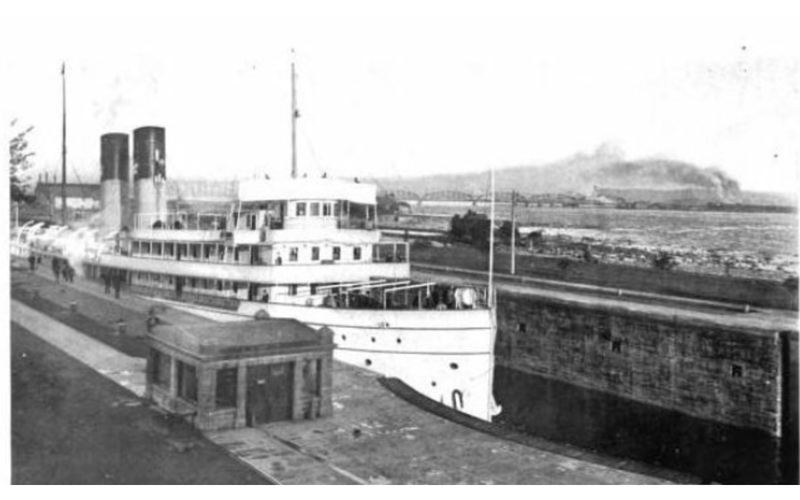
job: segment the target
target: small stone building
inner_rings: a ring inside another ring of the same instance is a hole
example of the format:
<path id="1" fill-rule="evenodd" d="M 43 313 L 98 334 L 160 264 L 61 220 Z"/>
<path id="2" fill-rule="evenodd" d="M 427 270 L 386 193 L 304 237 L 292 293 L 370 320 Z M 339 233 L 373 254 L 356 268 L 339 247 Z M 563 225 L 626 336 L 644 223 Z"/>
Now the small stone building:
<path id="1" fill-rule="evenodd" d="M 299 321 L 287 319 L 268 319 L 223 324 L 157 325 L 148 333 L 147 339 L 150 349 L 147 361 L 147 397 L 169 412 L 185 417 L 201 430 L 210 430 L 254 426 L 272 421 L 312 419 L 331 415 L 332 357 L 333 343 L 331 330 L 324 328 L 318 332 Z"/>

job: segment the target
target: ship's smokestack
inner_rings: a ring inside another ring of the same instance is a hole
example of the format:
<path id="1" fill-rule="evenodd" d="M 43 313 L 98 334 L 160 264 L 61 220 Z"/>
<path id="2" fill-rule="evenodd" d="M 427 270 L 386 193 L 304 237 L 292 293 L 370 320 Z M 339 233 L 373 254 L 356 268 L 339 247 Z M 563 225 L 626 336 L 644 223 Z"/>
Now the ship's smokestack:
<path id="1" fill-rule="evenodd" d="M 147 126 L 134 129 L 134 148 L 133 155 L 135 171 L 134 181 L 135 199 L 135 211 L 139 220 L 137 225 L 151 227 L 157 223 L 166 224 L 167 220 L 165 138 L 165 129 L 161 127 Z"/>
<path id="2" fill-rule="evenodd" d="M 117 230 L 130 225 L 129 214 L 129 135 L 122 133 L 109 133 L 101 136 L 101 202 L 103 227 L 112 230 Z"/>

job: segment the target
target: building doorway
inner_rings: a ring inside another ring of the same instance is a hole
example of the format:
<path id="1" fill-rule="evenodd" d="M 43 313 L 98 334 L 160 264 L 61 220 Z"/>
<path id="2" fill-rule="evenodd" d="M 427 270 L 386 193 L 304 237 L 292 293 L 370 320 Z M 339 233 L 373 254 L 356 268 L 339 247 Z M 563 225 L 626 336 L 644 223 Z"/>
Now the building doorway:
<path id="1" fill-rule="evenodd" d="M 266 423 L 292 419 L 292 399 L 294 384 L 294 362 L 283 363 L 254 366 L 247 366 L 247 386 L 246 417 L 247 425 L 251 427 Z"/>

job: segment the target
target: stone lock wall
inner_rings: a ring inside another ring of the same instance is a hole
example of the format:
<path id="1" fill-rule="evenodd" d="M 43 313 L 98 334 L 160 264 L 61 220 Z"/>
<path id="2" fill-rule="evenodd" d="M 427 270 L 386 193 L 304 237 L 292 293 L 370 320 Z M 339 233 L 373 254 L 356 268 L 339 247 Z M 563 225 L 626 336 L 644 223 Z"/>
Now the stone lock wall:
<path id="1" fill-rule="evenodd" d="M 657 318 L 620 309 L 606 309 L 548 299 L 525 297 L 502 293 L 498 299 L 498 330 L 496 354 L 499 365 L 632 399 L 636 401 L 678 411 L 697 417 L 734 425 L 763 430 L 774 436 L 781 436 L 781 343 L 779 334 L 727 329 L 714 325 L 693 324 L 676 318 Z"/>

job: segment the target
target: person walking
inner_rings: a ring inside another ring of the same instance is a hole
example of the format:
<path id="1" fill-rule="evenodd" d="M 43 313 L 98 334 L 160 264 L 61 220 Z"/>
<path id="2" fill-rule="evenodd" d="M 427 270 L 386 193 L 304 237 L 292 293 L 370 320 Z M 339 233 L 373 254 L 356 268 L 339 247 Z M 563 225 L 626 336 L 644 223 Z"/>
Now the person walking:
<path id="1" fill-rule="evenodd" d="M 60 259 L 56 257 L 52 257 L 52 271 L 53 271 L 56 282 L 58 283 L 60 282 L 61 266 Z"/>
<path id="2" fill-rule="evenodd" d="M 109 270 L 106 268 L 102 268 L 101 273 L 101 277 L 104 283 L 105 288 L 104 291 L 106 295 L 109 295 L 111 290 L 111 279 L 109 275 Z"/>
<path id="3" fill-rule="evenodd" d="M 29 255 L 28 260 L 31 272 L 35 272 L 36 264 L 36 256 L 31 252 Z"/>
<path id="4" fill-rule="evenodd" d="M 112 276 L 112 281 L 114 289 L 116 299 L 120 299 L 121 279 L 122 281 L 121 271 L 114 269 Z"/>

